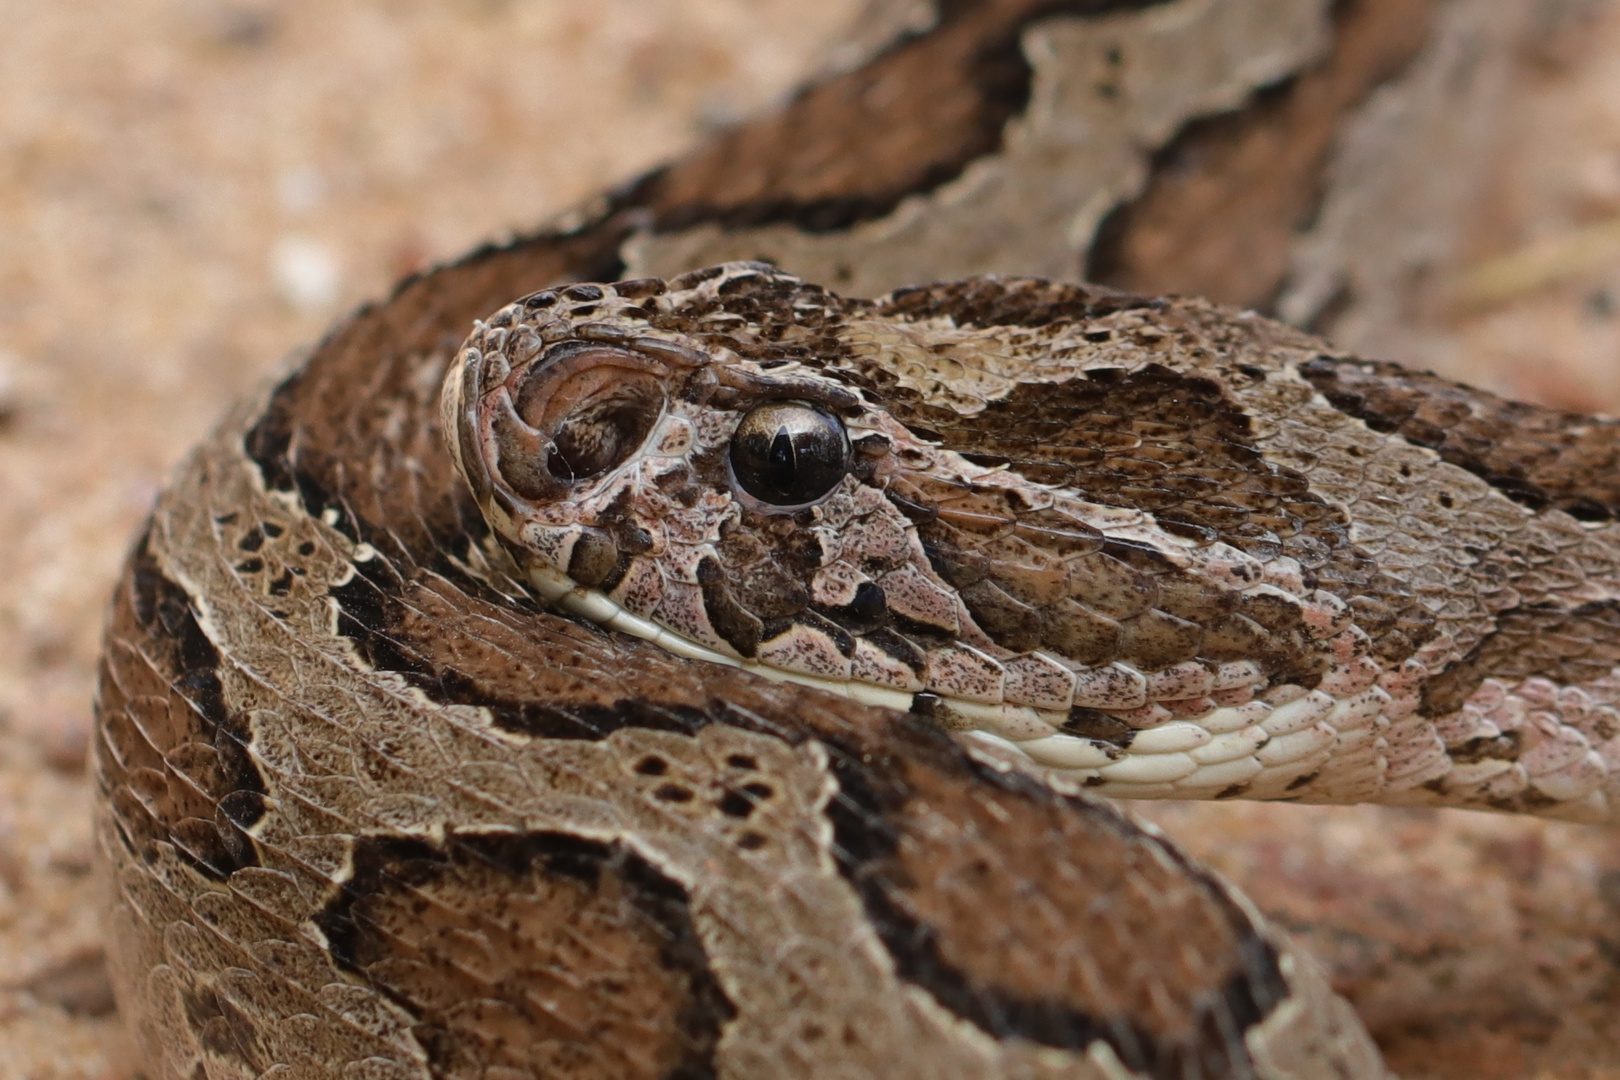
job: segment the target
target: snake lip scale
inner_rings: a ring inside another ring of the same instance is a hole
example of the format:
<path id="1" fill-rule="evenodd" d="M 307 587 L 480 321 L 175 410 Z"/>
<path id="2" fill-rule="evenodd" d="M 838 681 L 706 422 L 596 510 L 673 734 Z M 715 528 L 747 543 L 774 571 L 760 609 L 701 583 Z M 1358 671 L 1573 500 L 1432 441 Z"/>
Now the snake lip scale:
<path id="1" fill-rule="evenodd" d="M 1091 792 L 1470 806 L 1603 821 L 1614 798 L 1620 646 L 1613 422 L 1537 409 L 1345 354 L 1280 324 L 1194 300 L 1160 300 L 1036 279 L 974 278 L 851 300 L 760 263 L 730 263 L 674 278 L 549 287 L 483 318 L 461 349 L 322 347 L 311 361 L 226 420 L 162 497 L 115 597 L 98 705 L 99 836 L 114 977 L 150 1077 L 1383 1076 L 1376 1052 L 1350 1008 L 1242 896 Z"/>

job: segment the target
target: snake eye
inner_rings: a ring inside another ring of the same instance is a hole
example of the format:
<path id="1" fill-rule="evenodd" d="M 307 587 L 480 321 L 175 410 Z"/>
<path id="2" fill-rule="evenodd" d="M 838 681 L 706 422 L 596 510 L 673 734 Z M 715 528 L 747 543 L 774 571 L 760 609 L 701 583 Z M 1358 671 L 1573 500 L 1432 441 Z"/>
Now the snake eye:
<path id="1" fill-rule="evenodd" d="M 777 506 L 796 507 L 816 501 L 830 492 L 846 474 L 850 458 L 850 445 L 841 421 L 803 402 L 783 401 L 760 404 L 745 415 L 731 440 L 730 457 L 733 474 L 744 491 L 763 502 Z"/>

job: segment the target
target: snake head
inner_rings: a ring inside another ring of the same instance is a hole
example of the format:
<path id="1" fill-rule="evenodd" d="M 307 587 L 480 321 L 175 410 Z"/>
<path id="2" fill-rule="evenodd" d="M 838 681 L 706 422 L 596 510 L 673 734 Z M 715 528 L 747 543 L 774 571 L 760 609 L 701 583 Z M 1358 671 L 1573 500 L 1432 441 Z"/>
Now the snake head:
<path id="1" fill-rule="evenodd" d="M 907 709 L 924 686 L 925 652 L 878 626 L 900 604 L 936 637 L 960 635 L 964 618 L 954 594 L 934 573 L 901 503 L 888 496 L 902 457 L 928 450 L 848 375 L 821 363 L 818 351 L 831 340 L 821 325 L 839 318 L 847 303 L 765 265 L 733 264 L 672 282 L 574 286 L 537 293 L 505 308 L 475 330 L 444 386 L 445 425 L 453 455 L 493 526 L 546 598 L 689 655 L 798 675 Z M 882 668 L 881 681 L 863 680 L 857 672 Z"/>
<path id="2" fill-rule="evenodd" d="M 1238 393 L 1298 393 L 1284 363 L 1258 346 L 1239 371 L 1211 372 L 1207 357 L 1231 344 L 1167 322 L 1161 302 L 1036 281 L 988 279 L 901 291 L 876 301 L 844 299 L 764 264 L 731 263 L 667 281 L 644 280 L 543 290 L 477 325 L 443 389 L 449 449 L 493 528 L 546 601 L 673 651 L 932 716 L 943 724 L 1014 744 L 1039 763 L 1078 770 L 1107 791 L 1178 794 L 1174 785 L 1196 775 L 1203 794 L 1225 791 L 1261 774 L 1274 787 L 1305 777 L 1322 762 L 1340 732 L 1377 720 L 1388 699 L 1371 685 L 1383 646 L 1352 620 L 1349 602 L 1390 586 L 1379 616 L 1406 648 L 1423 626 L 1402 621 L 1399 590 L 1378 578 L 1349 540 L 1346 517 L 1311 490 L 1304 476 L 1265 460 L 1250 415 L 1296 406 L 1237 401 Z M 1262 726 L 1277 715 L 1307 731 L 1276 764 L 1255 755 L 1278 733 Z"/>

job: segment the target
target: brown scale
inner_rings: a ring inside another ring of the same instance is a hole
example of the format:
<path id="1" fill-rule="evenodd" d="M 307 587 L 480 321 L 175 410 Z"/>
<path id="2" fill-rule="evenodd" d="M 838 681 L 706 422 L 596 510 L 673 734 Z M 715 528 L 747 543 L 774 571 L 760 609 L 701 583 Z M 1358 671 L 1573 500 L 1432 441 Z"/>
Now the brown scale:
<path id="1" fill-rule="evenodd" d="M 948 783 L 932 766 L 930 750 L 920 746 L 870 772 L 851 759 L 834 759 L 845 793 L 830 810 L 844 873 L 859 889 L 904 978 L 925 988 L 946 1007 L 990 1031 L 1050 1046 L 1081 1046 L 1103 1031 L 1124 1063 L 1151 1076 L 1239 1075 L 1243 1052 L 1214 1033 L 1241 1030 L 1271 1007 L 1283 991 L 1271 946 L 1245 934 L 1239 910 L 1212 877 L 1185 874 L 1179 858 L 1157 843 L 1119 831 L 1091 815 L 1088 804 L 1009 777 L 973 790 Z M 1160 921 L 1181 927 L 1184 946 L 1168 959 L 1171 971 L 1142 964 L 1140 948 Z M 1068 937 L 1077 912 L 1100 931 L 1084 946 Z M 985 919 L 991 909 L 1016 913 L 1005 919 Z"/>
<path id="2" fill-rule="evenodd" d="M 1605 522 L 1620 518 L 1620 422 L 1511 401 L 1428 373 L 1410 371 L 1393 364 L 1322 355 L 1302 365 L 1299 371 L 1338 409 L 1367 423 L 1375 431 L 1394 433 L 1410 443 L 1435 450 L 1446 461 L 1469 471 L 1533 511 L 1556 506 L 1582 521 Z"/>
<path id="3" fill-rule="evenodd" d="M 1262 559 L 1272 552 L 1292 555 L 1308 568 L 1343 567 L 1340 577 L 1367 576 L 1368 559 L 1349 545 L 1345 519 L 1308 492 L 1304 478 L 1267 466 L 1248 445 L 1243 415 L 1208 382 L 1160 369 L 1130 374 L 1108 369 L 1058 386 L 1022 387 L 970 417 L 909 402 L 898 388 L 888 394 L 891 411 L 981 464 L 1001 464 L 1035 482 L 1067 486 L 1087 501 L 1146 510 L 1162 528 L 1207 542 L 1219 538 Z M 957 491 L 924 476 L 909 476 L 904 496 L 936 512 L 917 527 L 937 572 L 958 589 L 975 618 L 997 643 L 1018 653 L 1042 647 L 1086 665 L 1121 660 L 1150 672 L 1188 660 L 1256 659 L 1280 677 L 1310 683 L 1325 668 L 1325 657 L 1308 642 L 1295 607 L 1239 595 L 1176 569 L 1150 549 L 1115 541 L 1057 511 L 1006 508 L 991 490 Z"/>
<path id="4" fill-rule="evenodd" d="M 116 595 L 109 632 L 115 644 L 103 660 L 98 705 L 104 746 L 99 756 L 121 800 L 126 839 L 145 858 L 156 844 L 171 843 L 198 871 L 217 879 L 258 860 L 246 831 L 263 815 L 265 785 L 245 747 L 252 740 L 244 717 L 232 711 L 224 699 L 218 672 L 221 659 L 199 626 L 186 593 L 164 575 L 142 540 L 131 558 L 131 573 Z"/>
<path id="5" fill-rule="evenodd" d="M 356 872 L 337 901 L 317 917 L 339 960 L 410 1011 L 435 1077 L 445 1080 L 474 1080 L 509 1069 L 520 1075 L 564 1075 L 582 1080 L 655 1080 L 710 1068 L 720 1021 L 735 1011 L 714 982 L 685 910 L 686 893 L 643 861 L 617 848 L 564 834 L 454 835 L 442 849 L 413 839 L 364 840 L 355 854 Z"/>
<path id="6" fill-rule="evenodd" d="M 1440 717 L 1455 713 L 1488 676 L 1510 682 L 1533 676 L 1545 677 L 1560 685 L 1580 686 L 1608 677 L 1620 664 L 1620 603 L 1605 601 L 1583 604 L 1567 610 L 1550 606 L 1513 608 L 1498 615 L 1496 629 L 1458 661 L 1424 686 L 1422 713 L 1427 716 Z"/>

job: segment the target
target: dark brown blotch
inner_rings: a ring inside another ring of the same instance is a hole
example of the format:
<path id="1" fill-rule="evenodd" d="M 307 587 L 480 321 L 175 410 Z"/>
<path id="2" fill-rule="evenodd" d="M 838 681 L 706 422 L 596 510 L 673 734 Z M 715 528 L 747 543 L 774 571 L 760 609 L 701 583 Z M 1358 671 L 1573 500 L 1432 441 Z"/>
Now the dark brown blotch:
<path id="1" fill-rule="evenodd" d="M 906 33 L 863 67 L 807 88 L 776 114 L 727 130 L 690 158 L 645 177 L 625 194 L 625 202 L 650 207 L 661 231 L 683 229 L 711 221 L 733 230 L 781 222 L 812 233 L 836 230 L 888 215 L 907 196 L 923 194 L 957 177 L 971 162 L 999 150 L 1006 125 L 1028 105 L 1033 72 L 1023 52 L 1022 33 L 1035 19 L 1067 13 L 1092 15 L 1105 10 L 1146 6 L 1157 0 L 1000 0 L 939 5 L 936 20 L 926 33 Z M 1028 320 L 1043 317 L 1042 305 L 1033 302 L 1019 316 Z"/>
<path id="2" fill-rule="evenodd" d="M 732 525 L 723 526 L 717 553 L 731 594 L 742 608 L 761 620 L 791 618 L 811 603 L 806 585 L 815 572 L 810 557 L 798 544 L 786 551 L 787 566 L 756 531 Z"/>
<path id="3" fill-rule="evenodd" d="M 1247 407 L 1215 380 L 1152 363 L 1138 369 L 1096 368 L 1058 384 L 1020 385 L 970 416 L 930 403 L 876 371 L 869 373 L 892 416 L 956 452 L 981 455 L 1034 482 L 1069 487 L 1090 501 L 1144 511 L 1170 534 L 1200 543 L 1225 542 L 1263 562 L 1282 556 L 1294 557 L 1306 571 L 1306 588 L 1323 588 L 1356 607 L 1381 659 L 1398 663 L 1435 634 L 1434 614 L 1351 541 L 1348 513 L 1312 492 L 1306 475 L 1270 461 L 1261 453 Z M 1298 631 L 1298 606 L 1237 596 L 1178 570 L 1150 546 L 1097 539 L 1052 511 L 1024 511 L 991 492 L 942 487 L 921 473 L 906 473 L 901 487 L 934 570 L 960 590 L 990 580 L 998 590 L 1039 609 L 1048 631 L 1085 653 L 1066 653 L 1053 636 L 1044 645 L 1087 664 L 1115 660 L 1152 667 L 1185 652 L 1186 639 L 1168 619 L 1213 627 L 1235 610 L 1265 631 L 1270 641 L 1263 660 L 1271 677 L 1320 671 L 1325 662 L 1319 644 Z M 1051 610 L 1052 598 L 1021 595 L 1019 580 L 1041 578 L 992 549 L 1009 535 L 1036 545 L 1067 574 L 1066 595 L 1092 616 L 1119 622 L 1139 620 L 1116 655 L 1074 628 L 1086 616 Z M 986 619 L 1007 636 L 997 642 L 1020 652 L 1028 646 L 1027 624 L 982 587 Z M 1216 634 L 1204 659 L 1230 657 L 1241 634 L 1230 627 Z M 1162 334 L 1195 334 L 1167 320 Z"/>
<path id="4" fill-rule="evenodd" d="M 1038 327 L 1096 319 L 1121 311 L 1163 308 L 1165 301 L 1099 286 L 1062 283 L 1039 279 L 1005 279 L 971 278 L 960 281 L 896 289 L 885 300 L 881 309 L 886 313 L 918 321 L 947 316 L 959 327 L 1023 326 Z"/>
<path id="5" fill-rule="evenodd" d="M 1620 517 L 1620 422 L 1508 400 L 1426 372 L 1413 372 L 1392 363 L 1363 361 L 1322 354 L 1299 369 L 1333 407 L 1364 422 L 1373 430 L 1394 434 L 1413 444 L 1435 450 L 1443 460 L 1472 473 L 1509 498 L 1533 510 L 1559 508 L 1582 521 L 1605 522 Z"/>
<path id="6" fill-rule="evenodd" d="M 1032 651 L 1041 647 L 1044 641 L 1042 616 L 1040 611 L 1010 596 L 992 581 L 984 580 L 971 585 L 959 594 L 974 620 L 997 644 L 1016 652 Z"/>
<path id="7" fill-rule="evenodd" d="M 602 530 L 590 528 L 582 530 L 571 552 L 566 573 L 578 584 L 593 588 L 601 586 L 614 572 L 618 565 L 620 555 L 618 547 L 611 536 Z"/>
<path id="8" fill-rule="evenodd" d="M 114 603 L 100 676 L 97 711 L 105 752 L 99 755 L 105 782 L 117 798 L 126 836 L 141 857 L 152 855 L 151 844 L 167 842 L 196 870 L 217 881 L 258 862 L 257 847 L 248 832 L 263 817 L 267 784 L 249 749 L 253 737 L 249 717 L 228 707 L 220 670 L 223 658 L 201 627 L 185 589 L 165 575 L 150 546 L 150 536 L 143 536 L 132 553 Z"/>
<path id="9" fill-rule="evenodd" d="M 1420 713 L 1436 718 L 1456 713 L 1487 677 L 1510 682 L 1540 676 L 1562 686 L 1580 686 L 1611 676 L 1620 663 L 1620 601 L 1593 601 L 1568 610 L 1551 604 L 1522 606 L 1498 614 L 1495 627 L 1462 658 L 1423 685 Z"/>
<path id="10" fill-rule="evenodd" d="M 879 649 L 885 655 L 909 668 L 920 676 L 927 667 L 927 656 L 924 650 L 915 643 L 891 628 L 882 628 L 862 636 L 863 640 Z"/>
<path id="11" fill-rule="evenodd" d="M 370 837 L 356 843 L 353 877 L 317 919 L 337 959 L 411 1014 L 435 1076 L 451 1080 L 500 1073 L 628 1080 L 713 1075 L 720 1030 L 736 1011 L 720 988 L 692 925 L 686 891 L 640 857 L 620 847 L 559 833 L 478 835 L 458 833 L 437 846 L 417 839 Z"/>
<path id="12" fill-rule="evenodd" d="M 738 602 L 726 580 L 726 576 L 718 561 L 711 557 L 706 557 L 698 564 L 697 575 L 706 614 L 714 631 L 743 657 L 753 657 L 766 633 L 766 622 Z"/>
<path id="13" fill-rule="evenodd" d="M 1203 631 L 1199 625 L 1154 609 L 1120 622 L 1120 645 L 1123 654 L 1130 657 L 1146 671 L 1158 671 L 1199 657 Z"/>
<path id="14" fill-rule="evenodd" d="M 690 705 L 657 700 L 657 686 L 600 678 L 605 656 L 589 648 L 596 638 L 574 636 L 569 624 L 530 605 L 467 590 L 446 575 L 404 570 L 379 551 L 373 558 L 356 563 L 353 577 L 328 591 L 337 608 L 337 633 L 353 643 L 361 663 L 373 670 L 397 673 L 435 702 L 486 707 L 498 728 L 533 737 L 597 740 L 627 726 L 691 733 L 710 722 L 703 711 Z"/>
<path id="15" fill-rule="evenodd" d="M 853 655 L 856 639 L 842 627 L 813 611 L 807 610 L 789 619 L 768 620 L 764 623 L 763 640 L 771 641 L 797 627 L 804 627 L 829 639 L 838 653 L 847 658 Z"/>
<path id="16" fill-rule="evenodd" d="M 214 1057 L 236 1062 L 256 1071 L 265 1069 L 274 1064 L 261 1046 L 256 1022 L 226 996 L 215 992 L 210 986 L 199 984 L 186 988 L 180 996 L 188 1025 L 202 1048 Z"/>
<path id="17" fill-rule="evenodd" d="M 490 429 L 494 439 L 495 451 L 494 469 L 512 492 L 523 498 L 539 501 L 554 497 L 565 489 L 545 467 L 550 444 L 546 438 L 525 424 L 511 411 L 502 409 L 490 420 Z"/>
<path id="18" fill-rule="evenodd" d="M 1191 868 L 1180 855 L 1090 800 L 1059 796 L 1041 785 L 985 770 L 968 784 L 922 752 L 880 762 L 849 756 L 834 757 L 841 792 L 829 808 L 840 871 L 855 885 L 902 978 L 993 1037 L 1081 1051 L 1095 1041 L 1107 1042 L 1128 1069 L 1155 1077 L 1251 1075 L 1244 1036 L 1287 992 L 1272 948 L 1212 879 Z M 1018 911 L 1015 919 L 986 919 L 985 911 Z"/>
<path id="19" fill-rule="evenodd" d="M 1100 710 L 1077 706 L 1070 709 L 1061 730 L 1067 733 L 1124 749 L 1133 741 L 1136 731 L 1114 715 Z"/>
<path id="20" fill-rule="evenodd" d="M 1065 600 L 1042 610 L 1041 635 L 1048 647 L 1067 659 L 1082 665 L 1104 665 L 1120 655 L 1122 630 L 1119 622 L 1099 614 L 1072 600 Z"/>

